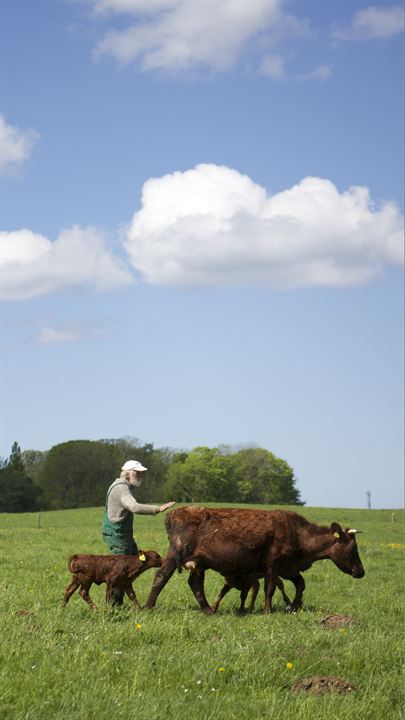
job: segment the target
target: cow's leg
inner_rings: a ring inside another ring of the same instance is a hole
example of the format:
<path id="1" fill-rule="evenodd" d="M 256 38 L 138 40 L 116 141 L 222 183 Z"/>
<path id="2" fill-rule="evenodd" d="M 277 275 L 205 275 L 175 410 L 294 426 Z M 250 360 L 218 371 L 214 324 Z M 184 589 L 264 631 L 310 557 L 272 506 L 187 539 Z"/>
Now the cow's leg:
<path id="1" fill-rule="evenodd" d="M 219 605 L 222 600 L 226 595 L 232 588 L 233 586 L 226 582 L 225 583 L 211 608 L 213 613 L 215 613 L 218 609 Z"/>
<path id="2" fill-rule="evenodd" d="M 63 607 L 66 605 L 70 598 L 80 585 L 80 582 L 76 576 L 74 576 L 71 582 L 66 589 L 64 595 L 63 603 Z"/>
<path id="3" fill-rule="evenodd" d="M 89 590 L 91 587 L 92 583 L 88 583 L 83 583 L 79 589 L 79 593 L 84 600 L 88 604 L 94 609 L 96 608 L 95 604 L 94 604 L 89 595 Z"/>
<path id="4" fill-rule="evenodd" d="M 155 575 L 151 591 L 146 603 L 145 608 L 152 609 L 155 605 L 158 596 L 173 574 L 176 568 L 175 552 L 171 547 L 162 565 L 158 570 Z"/>
<path id="5" fill-rule="evenodd" d="M 285 604 L 288 609 L 292 608 L 292 604 L 289 598 L 285 592 L 284 584 L 280 577 L 277 581 L 277 586 L 281 593 Z"/>
<path id="6" fill-rule="evenodd" d="M 303 593 L 305 589 L 305 582 L 303 577 L 300 573 L 291 579 L 296 589 L 296 593 L 293 601 L 290 607 L 290 610 L 293 611 L 301 608 L 302 604 L 302 599 Z"/>
<path id="7" fill-rule="evenodd" d="M 203 611 L 207 614 L 212 614 L 212 610 L 207 601 L 204 590 L 204 579 L 205 575 L 204 571 L 191 571 L 189 576 L 188 583 L 200 606 Z"/>
<path id="8" fill-rule="evenodd" d="M 260 588 L 260 584 L 258 580 L 256 579 L 251 585 L 251 596 L 248 610 L 252 612 L 254 608 L 256 599 Z"/>
<path id="9" fill-rule="evenodd" d="M 135 608 L 139 610 L 141 607 L 138 601 L 134 591 L 131 583 L 123 589 L 132 602 Z"/>

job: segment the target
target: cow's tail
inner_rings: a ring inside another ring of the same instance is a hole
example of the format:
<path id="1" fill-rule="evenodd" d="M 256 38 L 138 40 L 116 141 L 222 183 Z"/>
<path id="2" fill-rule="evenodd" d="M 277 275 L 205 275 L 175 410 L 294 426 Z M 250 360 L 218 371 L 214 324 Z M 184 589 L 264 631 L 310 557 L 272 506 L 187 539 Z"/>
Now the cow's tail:
<path id="1" fill-rule="evenodd" d="M 166 529 L 170 542 L 170 548 L 173 554 L 176 565 L 177 570 L 180 574 L 183 568 L 182 561 L 182 543 L 179 535 L 175 538 L 176 533 L 176 529 L 175 510 L 166 515 L 165 519 L 165 523 Z"/>
<path id="2" fill-rule="evenodd" d="M 176 562 L 176 566 L 178 573 L 182 573 L 182 569 L 183 569 L 181 554 L 180 553 L 176 547 L 173 548 L 175 561 Z"/>

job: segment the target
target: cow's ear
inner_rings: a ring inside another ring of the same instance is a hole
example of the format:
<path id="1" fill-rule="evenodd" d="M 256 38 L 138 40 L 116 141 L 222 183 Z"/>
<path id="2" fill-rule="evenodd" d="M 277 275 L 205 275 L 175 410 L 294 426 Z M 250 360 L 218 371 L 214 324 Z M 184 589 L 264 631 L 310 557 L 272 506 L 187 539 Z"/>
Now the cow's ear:
<path id="1" fill-rule="evenodd" d="M 333 522 L 330 527 L 331 530 L 335 538 L 340 540 L 345 536 L 341 527 L 338 523 L 334 522 Z"/>

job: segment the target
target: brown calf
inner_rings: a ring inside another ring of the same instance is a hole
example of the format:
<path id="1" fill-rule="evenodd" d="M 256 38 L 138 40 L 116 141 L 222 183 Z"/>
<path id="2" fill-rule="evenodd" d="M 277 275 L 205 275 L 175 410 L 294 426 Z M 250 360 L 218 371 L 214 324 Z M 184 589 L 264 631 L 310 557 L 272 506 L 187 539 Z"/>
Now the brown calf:
<path id="1" fill-rule="evenodd" d="M 248 611 L 253 611 L 255 603 L 260 587 L 258 576 L 254 574 L 247 575 L 238 575 L 226 576 L 224 584 L 211 608 L 212 612 L 216 613 L 222 600 L 230 590 L 234 588 L 240 590 L 240 602 L 239 613 L 245 612 L 245 602 L 250 589 L 251 595 Z M 293 610 L 293 605 L 285 592 L 283 581 L 278 577 L 277 585 L 283 597 L 284 603 L 289 610 Z"/>
<path id="2" fill-rule="evenodd" d="M 79 594 L 93 609 L 95 606 L 89 595 L 89 591 L 93 583 L 99 585 L 106 582 L 105 602 L 110 602 L 113 587 L 121 587 L 131 600 L 136 610 L 140 607 L 131 583 L 145 571 L 153 567 L 160 567 L 162 563 L 162 557 L 152 549 L 148 551 L 140 551 L 139 555 L 90 555 L 84 554 L 74 555 L 69 559 L 68 568 L 73 577 L 64 594 L 63 606 L 65 606 L 75 591 L 79 588 Z"/>

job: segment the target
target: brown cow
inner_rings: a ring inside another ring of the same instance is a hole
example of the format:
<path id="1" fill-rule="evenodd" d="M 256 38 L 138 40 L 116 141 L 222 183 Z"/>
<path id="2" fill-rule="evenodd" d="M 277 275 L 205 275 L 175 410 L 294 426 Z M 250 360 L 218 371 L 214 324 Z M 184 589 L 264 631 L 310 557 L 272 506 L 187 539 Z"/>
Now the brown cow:
<path id="1" fill-rule="evenodd" d="M 169 550 L 160 570 L 156 574 L 146 607 L 154 607 L 157 597 L 177 567 L 184 566 L 190 570 L 189 584 L 202 610 L 208 613 L 212 612 L 204 593 L 204 573 L 206 569 L 213 569 L 224 576 L 263 575 L 265 579 L 265 611 L 272 612 L 272 599 L 279 577 L 291 579 L 296 586 L 297 593 L 293 602 L 294 606 L 300 606 L 304 587 L 301 572 L 307 570 L 316 560 L 331 559 L 340 570 L 357 578 L 363 577 L 365 573 L 358 553 L 354 529 L 343 531 L 338 523 L 332 523 L 330 527 L 320 526 L 310 522 L 296 513 L 282 510 L 233 509 L 223 508 L 215 509 L 189 506 L 175 509 L 165 518 L 170 544 Z"/>
<path id="2" fill-rule="evenodd" d="M 161 567 L 163 558 L 154 550 L 140 551 L 138 555 L 88 555 L 84 554 L 74 555 L 69 559 L 68 568 L 73 577 L 64 594 L 63 606 L 65 606 L 75 591 L 79 588 L 79 594 L 93 609 L 95 606 L 89 595 L 90 586 L 94 583 L 98 585 L 106 583 L 105 601 L 109 603 L 113 587 L 121 587 L 132 601 L 135 608 L 140 609 L 139 604 L 131 583 L 145 571 L 153 567 Z"/>

